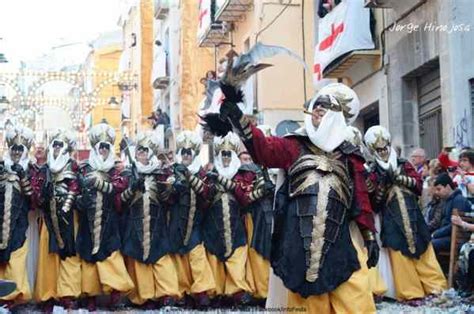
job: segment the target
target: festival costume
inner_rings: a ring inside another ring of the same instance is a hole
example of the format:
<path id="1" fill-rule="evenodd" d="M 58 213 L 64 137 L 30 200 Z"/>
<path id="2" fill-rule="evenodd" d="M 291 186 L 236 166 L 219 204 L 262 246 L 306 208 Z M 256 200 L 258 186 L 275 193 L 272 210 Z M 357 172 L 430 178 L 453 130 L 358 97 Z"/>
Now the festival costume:
<path id="1" fill-rule="evenodd" d="M 32 200 L 33 190 L 29 180 L 34 172 L 30 172 L 29 165 L 28 151 L 33 143 L 33 133 L 30 129 L 23 127 L 13 127 L 6 132 L 6 139 L 9 149 L 5 154 L 0 168 L 0 215 L 1 219 L 0 248 L 0 279 L 10 280 L 16 283 L 16 289 L 11 293 L 0 298 L 8 303 L 28 301 L 31 297 L 31 292 L 28 280 L 28 273 L 26 267 L 26 263 L 28 247 L 28 241 L 26 238 L 26 233 L 28 226 L 28 213 L 31 207 L 30 203 Z M 21 146 L 23 149 L 22 155 L 18 163 L 14 163 L 12 159 L 12 153 L 13 149 Z"/>
<path id="2" fill-rule="evenodd" d="M 208 258 L 213 272 L 216 285 L 216 296 L 233 296 L 237 303 L 245 303 L 249 301 L 248 293 L 251 293 L 251 288 L 246 280 L 246 264 L 248 256 L 248 246 L 242 216 L 241 207 L 235 199 L 235 189 L 236 185 L 233 178 L 240 166 L 240 161 L 236 155 L 241 140 L 234 134 L 230 133 L 224 138 L 214 137 L 215 166 L 218 172 L 212 174 L 216 189 L 211 207 L 206 210 L 202 226 L 204 245 L 208 253 Z M 226 167 L 222 164 L 222 151 L 230 152 L 231 156 L 231 163 Z"/>
<path id="3" fill-rule="evenodd" d="M 202 238 L 202 222 L 204 214 L 211 204 L 209 200 L 210 188 L 206 183 L 207 179 L 201 165 L 199 154 L 202 142 L 199 135 L 191 131 L 184 131 L 176 138 L 176 162 L 173 166 L 173 170 L 175 179 L 172 205 L 170 211 L 170 220 L 169 224 L 171 249 L 178 273 L 180 295 L 192 295 L 200 306 L 206 306 L 209 302 L 208 295 L 215 290 L 214 277 L 209 275 L 212 271 L 207 258 Z M 190 153 L 193 159 L 191 164 L 187 167 L 182 164 L 182 151 Z"/>
<path id="4" fill-rule="evenodd" d="M 268 292 L 268 288 L 270 265 L 271 235 L 272 218 L 274 186 L 268 177 L 263 174 L 262 170 L 256 164 L 242 165 L 234 179 L 236 184 L 235 193 L 236 198 L 245 209 L 245 222 L 249 247 L 247 264 L 250 283 L 253 289 L 255 298 L 266 299 Z"/>
<path id="5" fill-rule="evenodd" d="M 125 176 L 129 184 L 127 189 L 120 194 L 124 209 L 125 223 L 122 243 L 122 252 L 127 258 L 127 267 L 135 284 L 135 288 L 129 297 L 134 304 L 142 304 L 147 301 L 162 300 L 178 297 L 178 277 L 170 253 L 170 248 L 167 224 L 167 204 L 170 192 L 170 184 L 165 183 L 170 174 L 156 157 L 159 146 L 157 139 L 150 133 L 143 133 L 138 135 L 135 149 L 142 149 L 148 152 L 149 163 L 145 165 L 135 160 L 131 160 L 134 164 Z"/>
<path id="6" fill-rule="evenodd" d="M 313 127 L 311 115 L 305 118 L 305 129 L 288 137 L 265 137 L 259 129 L 253 126 L 235 105 L 241 98 L 232 86 L 222 85 L 226 99 L 221 107 L 221 116 L 228 116 L 233 128 L 237 131 L 255 162 L 266 167 L 284 169 L 287 173 L 287 178 L 276 194 L 271 260 L 273 271 L 281 279 L 288 290 L 288 307 L 301 306 L 308 310 L 317 309 L 318 314 L 334 311 L 374 313 L 375 308 L 370 288 L 366 254 L 363 249 L 364 244 L 370 249 L 369 260 L 371 267 L 378 256 L 373 236 L 374 224 L 364 176 L 364 160 L 357 148 L 345 140 L 347 136 L 345 119 L 354 118 L 357 110 L 349 106 L 357 95 L 340 84 L 331 84 L 320 91 L 310 104 L 309 113 L 317 103 L 327 110 L 317 129 Z M 366 238 L 356 242 L 355 237 L 361 237 L 359 227 Z"/>
<path id="7" fill-rule="evenodd" d="M 70 153 L 76 145 L 73 136 L 63 130 L 59 130 L 52 137 L 48 150 L 48 157 L 47 164 L 39 169 L 41 184 L 40 194 L 37 198 L 39 208 L 42 212 L 40 232 L 39 256 L 37 270 L 38 280 L 35 286 L 35 300 L 40 301 L 46 301 L 52 298 L 61 298 L 66 309 L 71 307 L 71 299 L 79 297 L 81 293 L 81 262 L 76 250 L 75 238 L 77 233 L 78 223 L 78 217 L 74 207 L 75 199 L 80 190 L 77 175 L 79 169 L 75 161 L 70 158 Z M 54 145 L 61 145 L 58 157 L 54 158 Z"/>
<path id="8" fill-rule="evenodd" d="M 386 129 L 380 126 L 373 126 L 365 134 L 365 143 L 376 158 L 376 162 L 371 166 L 369 188 L 373 193 L 373 209 L 381 214 L 381 230 L 380 235 L 383 247 L 388 249 L 393 275 L 397 300 L 406 300 L 422 298 L 429 294 L 439 293 L 447 287 L 446 280 L 438 263 L 431 242 L 431 235 L 418 204 L 418 198 L 421 194 L 422 184 L 420 176 L 408 161 L 397 158 L 396 153 L 390 146 L 390 135 Z M 388 158 L 381 157 L 377 150 L 385 150 Z"/>
<path id="9" fill-rule="evenodd" d="M 120 292 L 129 292 L 134 286 L 132 280 L 127 272 L 123 258 L 120 252 L 121 241 L 119 231 L 119 224 L 118 211 L 121 204 L 120 195 L 127 187 L 127 181 L 120 174 L 119 170 L 115 168 L 115 158 L 112 151 L 115 138 L 114 130 L 104 122 L 91 128 L 89 135 L 92 148 L 90 152 L 89 160 L 80 166 L 80 175 L 81 195 L 78 199 L 79 219 L 79 227 L 76 242 L 77 250 L 82 260 L 82 293 L 90 297 L 105 294 L 113 293 L 111 303 L 116 302 Z M 109 148 L 109 156 L 104 160 L 98 150 L 105 145 Z M 90 307 L 95 308 L 94 302 L 92 297 Z"/>

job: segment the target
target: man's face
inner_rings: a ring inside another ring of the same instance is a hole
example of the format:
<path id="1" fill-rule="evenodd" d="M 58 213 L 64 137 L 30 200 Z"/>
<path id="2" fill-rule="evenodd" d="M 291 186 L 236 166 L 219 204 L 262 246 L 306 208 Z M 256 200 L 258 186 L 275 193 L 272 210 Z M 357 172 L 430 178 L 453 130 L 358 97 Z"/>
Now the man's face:
<path id="1" fill-rule="evenodd" d="M 149 148 L 147 147 L 139 146 L 136 152 L 136 157 L 137 161 L 144 165 L 148 165 L 149 161 L 149 156 L 148 158 L 149 152 Z"/>
<path id="2" fill-rule="evenodd" d="M 24 146 L 22 145 L 16 145 L 16 144 L 12 147 L 11 152 L 11 156 L 12 160 L 14 163 L 18 163 L 20 160 L 24 151 Z"/>
<path id="3" fill-rule="evenodd" d="M 440 184 L 439 184 L 434 187 L 434 195 L 439 198 L 442 199 L 447 199 L 451 193 L 452 191 L 452 190 L 448 183 L 448 185 L 444 186 Z"/>
<path id="4" fill-rule="evenodd" d="M 46 154 L 45 147 L 41 145 L 37 145 L 36 147 L 35 145 L 35 153 L 34 155 L 37 160 L 42 160 L 46 158 Z"/>
<path id="5" fill-rule="evenodd" d="M 472 170 L 473 166 L 470 162 L 468 158 L 467 157 L 463 157 L 459 159 L 459 167 L 464 171 L 468 172 Z"/>
<path id="6" fill-rule="evenodd" d="M 425 156 L 420 153 L 421 152 L 416 151 L 411 155 L 410 160 L 410 161 L 414 166 L 418 167 L 420 166 L 424 163 L 425 159 Z"/>
<path id="7" fill-rule="evenodd" d="M 246 153 L 242 153 L 244 154 L 241 154 L 239 158 L 241 162 L 242 165 L 250 164 L 253 163 L 252 159 L 250 155 Z"/>
<path id="8" fill-rule="evenodd" d="M 57 158 L 61 150 L 64 146 L 64 143 L 61 141 L 55 140 L 53 143 L 53 154 L 54 158 Z"/>
<path id="9" fill-rule="evenodd" d="M 232 153 L 233 152 L 225 150 L 221 152 L 222 158 L 222 163 L 224 167 L 229 167 L 230 163 L 231 163 Z"/>
<path id="10" fill-rule="evenodd" d="M 182 148 L 181 151 L 181 155 L 182 163 L 185 167 L 186 166 L 192 165 L 191 164 L 193 160 L 193 156 L 192 149 L 190 148 Z"/>
<path id="11" fill-rule="evenodd" d="M 385 162 L 388 162 L 390 154 L 390 149 L 391 147 L 388 142 L 385 141 L 381 143 L 376 145 L 374 149 L 376 153 L 381 160 Z"/>
<path id="12" fill-rule="evenodd" d="M 99 144 L 99 153 L 102 157 L 104 161 L 105 160 L 109 157 L 111 146 L 110 148 L 110 144 L 102 142 L 102 143 Z"/>
<path id="13" fill-rule="evenodd" d="M 313 110 L 312 113 L 312 123 L 315 128 L 319 127 L 320 124 L 322 119 L 327 112 L 329 110 L 317 105 Z"/>

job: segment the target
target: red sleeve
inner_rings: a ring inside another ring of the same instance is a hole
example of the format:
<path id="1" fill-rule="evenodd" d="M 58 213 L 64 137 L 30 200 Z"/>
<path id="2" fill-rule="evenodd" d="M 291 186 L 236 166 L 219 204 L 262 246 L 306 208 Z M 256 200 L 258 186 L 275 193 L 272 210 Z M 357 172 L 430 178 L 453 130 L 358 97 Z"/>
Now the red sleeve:
<path id="1" fill-rule="evenodd" d="M 438 161 L 439 161 L 442 168 L 446 170 L 449 167 L 457 167 L 458 165 L 459 164 L 455 161 L 449 159 L 449 155 L 445 152 L 441 152 L 438 156 Z"/>
<path id="2" fill-rule="evenodd" d="M 356 156 L 351 156 L 349 159 L 352 168 L 354 185 L 354 200 L 356 208 L 359 213 L 355 218 L 355 219 L 360 229 L 368 229 L 375 232 L 375 228 L 372 207 L 370 201 L 367 187 L 365 179 L 365 174 L 364 161 L 360 158 Z"/>
<path id="3" fill-rule="evenodd" d="M 416 180 L 416 185 L 414 189 L 411 189 L 419 196 L 421 196 L 423 184 L 423 182 L 420 175 L 415 169 L 410 162 L 405 162 L 403 168 L 404 166 L 404 171 L 406 175 Z"/>
<path id="4" fill-rule="evenodd" d="M 249 196 L 253 189 L 253 181 L 255 180 L 256 174 L 247 170 L 246 172 L 236 174 L 234 178 L 234 182 L 236 183 L 236 187 L 234 191 L 235 197 L 240 204 L 245 207 L 251 203 Z"/>
<path id="5" fill-rule="evenodd" d="M 41 173 L 38 168 L 30 168 L 30 182 L 33 192 L 32 196 L 31 197 L 31 210 L 39 210 L 40 208 L 41 189 L 45 180 L 44 174 Z"/>
<path id="6" fill-rule="evenodd" d="M 121 212 L 122 208 L 121 199 L 121 193 L 126 190 L 129 184 L 128 179 L 125 177 L 120 175 L 118 170 L 116 169 L 113 176 L 112 177 L 112 183 L 114 190 L 114 201 L 115 209 L 120 212 Z"/>
<path id="7" fill-rule="evenodd" d="M 253 125 L 251 126 L 252 132 L 252 137 L 251 144 L 245 143 L 249 146 L 247 148 L 253 159 L 256 163 L 269 168 L 281 168 L 287 170 L 296 160 L 300 154 L 300 143 L 294 138 L 285 138 L 272 136 L 266 137 L 260 129 Z"/>
<path id="8" fill-rule="evenodd" d="M 202 199 L 206 200 L 210 200 L 212 197 L 212 189 L 210 188 L 208 180 L 206 176 L 206 171 L 203 169 L 201 169 L 196 175 L 203 183 L 203 190 L 201 194 L 200 195 Z M 209 203 L 210 205 L 210 202 L 206 202 Z"/>

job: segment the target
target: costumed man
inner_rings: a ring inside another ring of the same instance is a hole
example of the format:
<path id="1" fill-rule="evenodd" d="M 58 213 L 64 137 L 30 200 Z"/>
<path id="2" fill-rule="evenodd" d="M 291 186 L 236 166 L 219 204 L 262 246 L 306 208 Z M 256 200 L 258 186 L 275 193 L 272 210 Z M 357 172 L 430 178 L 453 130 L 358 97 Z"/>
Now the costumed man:
<path id="1" fill-rule="evenodd" d="M 123 143 L 121 148 L 125 151 L 128 156 L 131 167 L 126 170 L 126 177 L 129 183 L 128 187 L 121 195 L 121 199 L 124 205 L 124 232 L 122 242 L 122 253 L 127 256 L 127 264 L 129 272 L 135 284 L 135 288 L 129 297 L 134 304 L 142 304 L 146 308 L 151 309 L 155 307 L 155 301 L 158 301 L 160 306 L 172 306 L 175 299 L 179 297 L 178 284 L 178 276 L 170 252 L 169 238 L 167 224 L 168 202 L 171 191 L 171 182 L 167 181 L 170 174 L 157 157 L 159 146 L 158 136 L 151 132 L 137 134 L 136 145 L 133 149 Z"/>
<path id="2" fill-rule="evenodd" d="M 208 126 L 217 133 L 230 122 L 241 138 L 255 162 L 265 167 L 280 168 L 286 171 L 287 177 L 277 193 L 275 202 L 271 257 L 271 263 L 274 274 L 280 278 L 288 290 L 287 307 L 302 307 L 311 313 L 375 313 L 375 307 L 370 288 L 368 267 L 374 266 L 378 258 L 378 247 L 375 241 L 373 217 L 364 176 L 364 160 L 358 148 L 346 141 L 347 135 L 346 118 L 349 122 L 357 117 L 359 104 L 357 96 L 349 87 L 338 83 L 325 86 L 310 102 L 304 122 L 304 128 L 286 137 L 264 136 L 263 132 L 253 125 L 237 106 L 244 96 L 230 76 L 220 83 L 225 97 L 220 109 L 220 119 L 225 125 L 212 125 L 213 120 L 207 119 Z M 364 245 L 368 251 L 368 260 Z"/>
<path id="3" fill-rule="evenodd" d="M 371 165 L 370 176 L 373 193 L 372 201 L 374 210 L 380 213 L 382 222 L 380 235 L 383 247 L 388 249 L 395 287 L 395 292 L 397 300 L 413 300 L 409 302 L 417 305 L 419 300 L 430 294 L 439 293 L 447 287 L 446 280 L 438 263 L 431 242 L 431 235 L 418 203 L 418 198 L 421 194 L 422 186 L 422 181 L 418 173 L 408 161 L 398 158 L 396 152 L 391 146 L 391 135 L 383 126 L 373 126 L 367 130 L 364 139 L 367 146 L 375 158 L 375 162 Z"/>
<path id="4" fill-rule="evenodd" d="M 187 130 L 180 133 L 176 139 L 176 153 L 175 162 L 172 167 L 175 177 L 173 203 L 170 212 L 170 220 L 169 224 L 171 245 L 173 256 L 178 272 L 180 294 L 192 296 L 197 308 L 205 308 L 210 305 L 209 295 L 215 290 L 216 286 L 206 254 L 202 238 L 202 219 L 204 212 L 210 207 L 210 188 L 207 183 L 206 173 L 202 167 L 199 155 L 202 143 L 202 139 L 197 132 Z"/>
<path id="5" fill-rule="evenodd" d="M 115 139 L 115 130 L 106 123 L 99 123 L 91 128 L 88 135 L 92 148 L 90 152 L 89 159 L 80 166 L 79 178 L 81 193 L 77 200 L 77 206 L 79 210 L 79 227 L 76 242 L 77 249 L 82 261 L 82 293 L 88 297 L 87 306 L 90 311 L 94 311 L 96 307 L 95 296 L 103 294 L 110 294 L 110 306 L 114 305 L 119 301 L 120 293 L 126 293 L 133 289 L 134 285 L 127 271 L 123 257 L 120 252 L 121 243 L 118 214 L 121 204 L 120 195 L 128 186 L 126 181 L 115 167 L 115 157 L 113 153 L 113 146 Z"/>
<path id="6" fill-rule="evenodd" d="M 224 301 L 225 297 L 231 297 L 235 305 L 247 305 L 251 300 L 251 288 L 246 279 L 246 264 L 248 256 L 248 248 L 242 214 L 241 207 L 235 198 L 235 191 L 236 185 L 233 179 L 241 165 L 237 155 L 241 141 L 236 134 L 230 133 L 223 137 L 214 137 L 214 166 L 216 171 L 208 172 L 208 177 L 216 190 L 213 196 L 211 207 L 205 212 L 202 229 L 204 245 L 208 253 L 208 258 L 214 277 L 216 285 L 215 296 L 216 305 L 219 306 L 220 301 Z"/>
<path id="7" fill-rule="evenodd" d="M 375 237 L 378 245 L 380 248 L 378 262 L 376 266 L 369 269 L 370 281 L 371 288 L 376 302 L 377 303 L 382 301 L 384 296 L 395 299 L 395 292 L 389 256 L 386 248 L 381 247 L 382 243 L 380 237 L 381 223 L 379 214 L 374 213 L 374 220 L 376 231 Z M 373 161 L 373 157 L 364 143 L 362 133 L 355 126 L 349 126 L 348 141 L 359 148 L 366 161 L 364 166 L 366 170 L 370 168 L 369 164 Z M 366 173 L 366 182 L 369 194 L 374 190 L 372 182 L 368 176 L 367 170 Z"/>
<path id="8" fill-rule="evenodd" d="M 75 145 L 75 139 L 73 134 L 64 130 L 57 130 L 52 136 L 47 152 L 47 164 L 41 167 L 42 187 L 38 196 L 39 208 L 42 213 L 40 231 L 40 245 L 37 269 L 37 281 L 35 287 L 35 299 L 40 302 L 45 302 L 45 311 L 52 311 L 51 299 L 58 298 L 66 309 L 72 308 L 74 299 L 78 298 L 81 293 L 81 262 L 77 253 L 75 240 L 78 226 L 78 217 L 74 207 L 75 199 L 80 190 L 77 175 L 79 168 L 76 162 L 70 157 Z"/>
<path id="9" fill-rule="evenodd" d="M 31 129 L 19 126 L 16 127 L 12 126 L 6 130 L 6 140 L 8 148 L 0 165 L 0 215 L 1 219 L 0 248 L 0 279 L 13 281 L 16 285 L 16 289 L 11 293 L 5 296 L 0 297 L 2 303 L 12 307 L 15 303 L 25 302 L 31 299 L 31 292 L 28 280 L 28 274 L 26 266 L 28 247 L 28 242 L 26 235 L 28 224 L 28 213 L 31 208 L 31 204 L 33 191 L 30 181 L 30 160 L 28 156 L 28 152 L 33 142 L 34 135 Z"/>
<path id="10" fill-rule="evenodd" d="M 272 216 L 275 186 L 271 180 L 267 169 L 263 169 L 255 164 L 252 160 L 248 152 L 241 152 L 239 155 L 242 165 L 235 177 L 236 186 L 235 193 L 236 198 L 244 209 L 246 213 L 245 218 L 245 222 L 249 246 L 249 254 L 247 262 L 248 272 L 249 277 L 248 280 L 252 288 L 254 297 L 263 307 L 267 298 L 270 266 L 271 238 Z M 268 128 L 262 126 L 258 126 L 263 132 L 268 132 Z"/>

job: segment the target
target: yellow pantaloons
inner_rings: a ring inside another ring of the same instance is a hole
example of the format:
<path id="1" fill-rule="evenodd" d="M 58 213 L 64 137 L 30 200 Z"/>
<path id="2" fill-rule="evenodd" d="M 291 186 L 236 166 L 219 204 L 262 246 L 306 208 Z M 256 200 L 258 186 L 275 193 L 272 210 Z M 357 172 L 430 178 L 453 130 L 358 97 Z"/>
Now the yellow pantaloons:
<path id="1" fill-rule="evenodd" d="M 34 292 L 34 297 L 37 302 L 43 302 L 57 297 L 57 287 L 59 267 L 59 262 L 60 260 L 59 255 L 49 252 L 49 233 L 43 218 L 41 218 L 40 229 L 39 250 L 38 254 L 37 275 Z"/>
<path id="2" fill-rule="evenodd" d="M 254 249 L 249 247 L 247 266 L 250 269 L 251 275 L 247 277 L 253 292 L 253 295 L 258 298 L 267 298 L 268 292 L 268 288 L 270 268 L 270 262 L 267 260 Z M 248 238 L 248 243 L 251 243 L 253 234 L 253 222 L 251 214 L 247 214 L 245 219 L 246 227 Z M 254 282 L 249 281 L 251 280 Z"/>
<path id="3" fill-rule="evenodd" d="M 311 296 L 305 299 L 298 294 L 288 291 L 288 308 L 296 307 L 307 313 L 359 313 L 361 314 L 376 313 L 376 310 L 369 281 L 369 270 L 367 266 L 367 254 L 363 245 L 363 241 L 359 231 L 355 223 L 351 223 L 350 228 L 352 241 L 356 250 L 361 267 L 358 271 L 355 271 L 349 279 L 331 292 L 320 295 Z"/>
<path id="4" fill-rule="evenodd" d="M 396 292 L 396 296 L 398 300 L 407 300 L 425 297 L 427 294 L 438 293 L 447 288 L 447 283 L 441 268 L 436 258 L 432 245 L 430 243 L 427 249 L 418 259 L 405 257 L 401 252 L 389 249 L 389 254 L 391 262 L 394 281 Z"/>
<path id="5" fill-rule="evenodd" d="M 173 258 L 177 272 L 180 296 L 181 297 L 185 294 L 195 294 L 203 292 L 211 292 L 215 290 L 216 286 L 212 273 L 211 267 L 207 258 L 205 249 L 203 245 L 199 244 L 186 255 L 173 254 Z"/>
<path id="6" fill-rule="evenodd" d="M 49 232 L 43 220 L 40 227 L 40 234 L 39 253 L 37 269 L 37 278 L 34 295 L 36 301 L 43 302 L 52 298 L 73 297 L 79 297 L 81 294 L 81 261 L 78 256 L 74 256 L 63 259 L 57 254 L 49 252 Z M 74 219 L 75 227 L 77 231 L 77 216 L 75 215 Z"/>
<path id="7" fill-rule="evenodd" d="M 238 292 L 244 291 L 250 293 L 252 292 L 250 286 L 246 280 L 246 263 L 248 255 L 248 246 L 246 245 L 236 249 L 231 256 L 227 259 L 225 263 L 220 261 L 215 255 L 209 253 L 207 254 L 216 285 L 215 294 L 218 295 L 232 295 Z"/>
<path id="8" fill-rule="evenodd" d="M 0 300 L 8 301 L 23 302 L 29 301 L 31 298 L 31 291 L 29 285 L 27 272 L 26 267 L 26 262 L 28 246 L 28 240 L 26 240 L 22 247 L 11 253 L 10 260 L 6 263 L 0 264 L 0 279 L 10 280 L 15 282 L 18 285 L 15 291 L 8 295 L 0 298 Z"/>
<path id="9" fill-rule="evenodd" d="M 387 291 L 387 287 L 383 279 L 380 274 L 379 270 L 377 266 L 376 266 L 369 269 L 369 281 L 372 293 L 375 295 L 379 296 L 383 296 Z"/>
<path id="10" fill-rule="evenodd" d="M 165 296 L 170 296 L 176 298 L 180 296 L 178 284 L 178 277 L 174 262 L 170 255 L 165 255 L 154 264 L 145 264 L 137 261 L 131 258 L 127 258 L 127 267 L 130 274 L 135 285 L 135 287 L 128 297 L 135 304 L 142 304 L 149 300 L 158 299 Z"/>
<path id="11" fill-rule="evenodd" d="M 115 290 L 126 294 L 134 288 L 133 282 L 128 273 L 122 256 L 119 251 L 115 251 L 106 259 L 102 261 L 94 263 L 89 263 L 83 260 L 82 261 L 82 292 L 88 296 L 96 296 L 102 294 L 108 294 Z"/>

